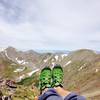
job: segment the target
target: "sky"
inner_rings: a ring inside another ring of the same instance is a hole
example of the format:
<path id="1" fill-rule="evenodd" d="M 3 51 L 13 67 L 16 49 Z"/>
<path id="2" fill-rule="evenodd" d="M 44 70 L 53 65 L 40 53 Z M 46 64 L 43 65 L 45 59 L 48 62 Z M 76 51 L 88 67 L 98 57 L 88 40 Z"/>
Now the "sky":
<path id="1" fill-rule="evenodd" d="M 73 50 L 85 48 L 90 49 L 96 50 L 100 50 L 100 0 L 0 0 L 0 47 L 3 47 L 12 46 L 19 49 L 23 49 L 27 50 L 29 49 L 48 50 Z"/>

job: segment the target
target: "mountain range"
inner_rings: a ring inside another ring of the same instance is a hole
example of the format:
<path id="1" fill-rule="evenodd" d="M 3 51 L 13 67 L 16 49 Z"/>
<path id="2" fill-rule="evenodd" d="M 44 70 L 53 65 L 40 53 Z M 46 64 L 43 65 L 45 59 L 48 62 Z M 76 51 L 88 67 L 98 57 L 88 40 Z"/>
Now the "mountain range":
<path id="1" fill-rule="evenodd" d="M 39 73 L 40 73 L 41 69 L 47 66 L 49 66 L 52 68 L 53 68 L 55 64 L 59 64 L 63 67 L 64 71 L 64 84 L 63 84 L 65 88 L 70 90 L 71 91 L 75 91 L 85 96 L 91 100 L 100 100 L 97 98 L 100 98 L 100 54 L 92 50 L 84 49 L 82 49 L 70 52 L 68 51 L 54 51 L 56 50 L 45 52 L 37 52 L 32 50 L 26 51 L 20 51 L 12 47 L 7 47 L 9 48 L 1 48 L 0 51 L 0 80 L 3 79 L 12 80 L 22 85 L 32 85 L 34 82 L 35 86 L 37 86 Z"/>

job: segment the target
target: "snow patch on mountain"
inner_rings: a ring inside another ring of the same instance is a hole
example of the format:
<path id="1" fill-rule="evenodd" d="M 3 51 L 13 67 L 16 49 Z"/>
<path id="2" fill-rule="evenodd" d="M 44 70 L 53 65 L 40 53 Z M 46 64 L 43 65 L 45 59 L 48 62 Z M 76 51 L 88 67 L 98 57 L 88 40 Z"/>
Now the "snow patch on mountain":
<path id="1" fill-rule="evenodd" d="M 25 61 L 23 60 L 19 60 L 17 56 L 16 61 L 20 64 L 21 64 Z"/>
<path id="2" fill-rule="evenodd" d="M 33 71 L 28 73 L 27 75 L 30 76 L 32 76 L 32 74 L 40 70 L 38 69 L 37 69 L 33 70 Z"/>
<path id="3" fill-rule="evenodd" d="M 95 72 L 98 72 L 99 70 L 100 69 L 96 69 Z"/>
<path id="4" fill-rule="evenodd" d="M 83 69 L 86 65 L 87 64 L 83 64 L 78 70 L 79 71 Z"/>
<path id="5" fill-rule="evenodd" d="M 2 52 L 7 48 L 0 48 L 0 52 Z"/>
<path id="6" fill-rule="evenodd" d="M 71 59 L 70 61 L 67 62 L 64 67 L 72 63 Z"/>
<path id="7" fill-rule="evenodd" d="M 44 60 L 45 64 L 48 60 L 48 58 Z"/>
<path id="8" fill-rule="evenodd" d="M 63 54 L 61 55 L 62 59 L 67 56 L 69 55 L 67 54 Z"/>
<path id="9" fill-rule="evenodd" d="M 24 64 L 22 65 L 27 64 L 29 63 L 24 60 L 19 60 L 17 56 L 16 61 L 20 64 Z"/>
<path id="10" fill-rule="evenodd" d="M 25 62 L 25 60 L 22 64 L 24 65 L 29 63 L 30 62 Z"/>
<path id="11" fill-rule="evenodd" d="M 12 59 L 8 56 L 7 51 L 8 50 L 4 50 L 4 52 L 6 56 L 10 61 Z"/>
<path id="12" fill-rule="evenodd" d="M 13 72 L 21 72 L 25 70 L 25 67 L 17 69 Z"/>
<path id="13" fill-rule="evenodd" d="M 58 55 L 55 56 L 56 62 L 58 59 Z"/>
<path id="14" fill-rule="evenodd" d="M 19 76 L 17 80 L 16 81 L 20 82 L 21 80 L 25 78 L 25 77 L 24 73 L 23 75 Z"/>

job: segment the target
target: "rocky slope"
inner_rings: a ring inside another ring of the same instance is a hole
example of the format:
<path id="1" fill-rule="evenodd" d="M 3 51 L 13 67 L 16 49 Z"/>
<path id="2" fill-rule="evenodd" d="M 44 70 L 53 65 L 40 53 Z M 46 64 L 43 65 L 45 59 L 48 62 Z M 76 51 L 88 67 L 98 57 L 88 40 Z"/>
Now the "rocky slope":
<path id="1" fill-rule="evenodd" d="M 90 50 L 79 50 L 77 51 L 76 51 L 68 55 L 66 59 L 72 63 L 68 64 L 65 68 L 64 66 L 64 74 L 65 72 L 64 81 L 64 86 L 68 89 L 74 91 L 76 91 L 92 99 L 89 100 L 100 100 L 98 99 L 93 99 L 96 95 L 99 99 L 100 97 L 100 55 Z"/>
<path id="2" fill-rule="evenodd" d="M 83 49 L 75 51 L 68 53 L 67 52 L 61 53 L 63 52 L 57 53 L 43 53 L 41 54 L 36 52 L 32 50 L 24 52 L 16 50 L 16 49 L 12 47 L 8 47 L 7 49 L 1 49 L 0 52 L 0 79 L 9 80 L 7 79 L 12 80 L 16 82 L 18 86 L 17 91 L 24 91 L 28 87 L 35 87 L 34 92 L 38 91 L 37 90 L 36 87 L 38 87 L 38 78 L 40 70 L 46 66 L 51 66 L 49 67 L 53 68 L 55 64 L 59 64 L 63 67 L 64 71 L 64 87 L 69 90 L 78 92 L 79 93 L 85 95 L 88 99 L 89 100 L 99 100 L 100 98 L 100 54 L 98 54 L 95 52 L 91 50 Z M 14 99 L 14 100 L 18 100 L 16 98 L 21 98 L 15 91 L 16 95 L 15 94 L 13 95 Z M 32 91 L 34 91 L 30 89 L 30 93 L 32 97 Z M 25 98 L 23 94 L 22 98 Z M 28 94 L 26 93 L 26 95 L 30 95 Z M 21 87 L 21 90 L 20 89 L 19 87 Z M 37 92 L 37 93 L 35 95 L 39 93 Z M 25 99 L 20 99 L 23 100 Z M 31 100 L 30 98 L 29 100 Z M 2 84 L 2 81 L 1 82 Z M 16 96 L 17 94 L 17 97 Z M 32 98 L 33 100 L 33 97 Z"/>

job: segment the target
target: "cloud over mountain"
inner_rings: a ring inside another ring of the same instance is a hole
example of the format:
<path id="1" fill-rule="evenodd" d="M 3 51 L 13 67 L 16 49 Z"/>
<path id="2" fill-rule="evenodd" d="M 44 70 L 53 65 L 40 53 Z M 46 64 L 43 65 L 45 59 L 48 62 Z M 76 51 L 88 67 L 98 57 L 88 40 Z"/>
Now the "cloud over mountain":
<path id="1" fill-rule="evenodd" d="M 100 7 L 100 1 L 98 0 L 87 0 L 89 1 L 84 0 L 80 1 L 80 0 L 53 0 L 26 0 L 22 1 L 18 0 L 0 0 L 0 46 L 6 46 L 11 45 L 20 48 L 31 49 L 29 48 L 38 49 L 72 49 L 85 48 L 98 49 L 99 51 L 99 43 L 91 42 L 89 41 L 96 41 L 100 40 L 100 15 L 99 11 Z"/>

